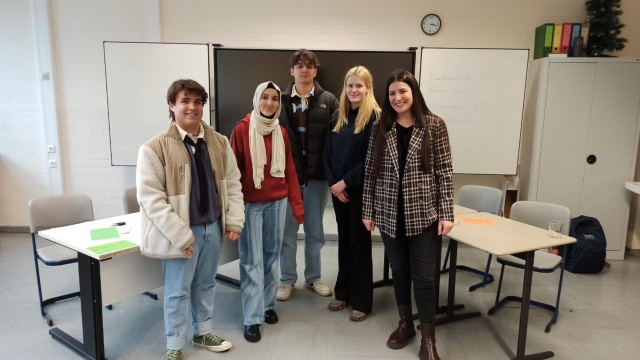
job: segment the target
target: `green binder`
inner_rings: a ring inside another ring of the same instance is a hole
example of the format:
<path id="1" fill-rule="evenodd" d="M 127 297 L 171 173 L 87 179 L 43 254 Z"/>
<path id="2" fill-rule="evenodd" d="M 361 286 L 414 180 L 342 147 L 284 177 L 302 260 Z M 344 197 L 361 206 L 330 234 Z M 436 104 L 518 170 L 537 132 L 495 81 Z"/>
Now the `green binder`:
<path id="1" fill-rule="evenodd" d="M 554 28 L 554 23 L 548 23 L 540 26 L 536 28 L 535 33 L 534 59 L 546 57 L 551 53 Z"/>

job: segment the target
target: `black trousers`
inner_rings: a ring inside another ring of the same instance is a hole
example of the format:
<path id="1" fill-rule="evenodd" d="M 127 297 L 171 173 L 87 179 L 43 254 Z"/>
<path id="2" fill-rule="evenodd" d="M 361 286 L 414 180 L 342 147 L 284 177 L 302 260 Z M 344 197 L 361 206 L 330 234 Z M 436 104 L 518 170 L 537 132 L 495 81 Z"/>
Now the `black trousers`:
<path id="1" fill-rule="evenodd" d="M 435 285 L 438 274 L 437 265 L 435 261 L 438 243 L 437 238 L 438 221 L 434 221 L 423 233 L 409 237 L 400 235 L 393 239 L 387 234 L 381 233 L 387 255 L 392 271 L 394 291 L 397 305 L 411 305 L 411 286 L 413 281 L 415 299 L 420 321 L 430 323 L 435 322 L 436 308 L 436 292 Z"/>
<path id="2" fill-rule="evenodd" d="M 371 234 L 365 227 L 362 221 L 362 190 L 348 189 L 349 202 L 343 203 L 334 196 L 332 198 L 336 218 L 338 234 L 338 274 L 334 290 L 336 299 L 345 301 L 351 305 L 353 309 L 366 313 L 370 312 L 372 308 L 373 288 L 372 261 Z"/>

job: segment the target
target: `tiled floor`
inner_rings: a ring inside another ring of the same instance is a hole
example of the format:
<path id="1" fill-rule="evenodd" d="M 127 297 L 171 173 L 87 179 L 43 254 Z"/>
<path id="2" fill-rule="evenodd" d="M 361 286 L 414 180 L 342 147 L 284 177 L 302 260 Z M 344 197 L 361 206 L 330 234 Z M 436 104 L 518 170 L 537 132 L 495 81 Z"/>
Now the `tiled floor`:
<path id="1" fill-rule="evenodd" d="M 330 312 L 325 308 L 331 298 L 319 297 L 303 287 L 300 281 L 290 300 L 276 304 L 280 320 L 277 325 L 262 325 L 262 340 L 254 345 L 243 339 L 240 293 L 237 289 L 221 284 L 217 287 L 215 324 L 217 333 L 235 344 L 229 352 L 216 354 L 189 346 L 184 350 L 186 359 L 416 359 L 420 340 L 414 339 L 403 350 L 391 350 L 385 346 L 386 339 L 396 326 L 397 318 L 391 286 L 374 290 L 374 310 L 366 321 L 359 323 L 348 321 L 348 311 Z M 640 258 L 629 257 L 624 261 L 612 262 L 612 267 L 597 275 L 581 275 L 566 273 L 559 321 L 548 335 L 543 330 L 551 314 L 543 310 L 531 309 L 527 352 L 553 350 L 557 359 L 636 359 L 640 329 Z M 48 335 L 48 326 L 39 314 L 34 268 L 29 234 L 0 233 L 0 357 L 10 359 L 80 359 L 77 355 Z M 467 287 L 479 279 L 476 275 L 459 271 L 456 301 L 466 305 L 467 309 L 481 311 L 483 316 L 437 327 L 438 351 L 443 359 L 506 359 L 514 357 L 520 308 L 517 304 L 510 305 L 493 316 L 487 316 L 486 311 L 493 304 L 497 283 L 469 294 Z M 103 310 L 106 354 L 108 359 L 159 359 L 164 353 L 162 300 L 154 301 L 142 295 L 115 304 L 113 311 Z M 73 299 L 49 307 L 56 326 L 77 337 L 81 337 L 79 299 Z M 78 288 L 75 266 L 66 266 L 67 269 L 44 268 L 45 295 Z M 553 301 L 558 278 L 558 274 L 536 275 L 533 281 L 533 298 Z M 324 281 L 333 286 L 336 277 L 337 243 L 329 240 L 322 252 Z M 462 246 L 459 252 L 459 263 L 481 268 L 487 254 Z M 521 291 L 522 272 L 510 268 L 505 276 L 504 293 L 517 294 Z M 374 246 L 374 279 L 382 278 L 383 247 L 378 241 Z M 237 262 L 220 267 L 220 272 L 237 278 Z M 447 275 L 442 275 L 441 302 L 445 298 Z M 499 275 L 498 265 L 494 262 L 491 273 Z M 163 292 L 161 287 L 155 291 L 162 297 Z"/>

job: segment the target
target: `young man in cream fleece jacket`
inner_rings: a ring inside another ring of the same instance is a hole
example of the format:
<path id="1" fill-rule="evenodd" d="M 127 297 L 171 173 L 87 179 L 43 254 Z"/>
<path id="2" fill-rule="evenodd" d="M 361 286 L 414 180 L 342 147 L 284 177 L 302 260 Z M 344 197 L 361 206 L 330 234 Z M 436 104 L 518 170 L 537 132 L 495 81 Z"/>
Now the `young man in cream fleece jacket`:
<path id="1" fill-rule="evenodd" d="M 244 222 L 244 207 L 240 181 L 240 175 L 234 155 L 226 137 L 216 132 L 202 121 L 203 107 L 208 97 L 204 88 L 194 80 L 176 80 L 168 89 L 167 100 L 172 120 L 168 131 L 150 140 L 139 148 L 136 177 L 138 201 L 140 205 L 142 235 L 141 252 L 148 257 L 161 258 L 165 279 L 164 317 L 167 352 L 163 359 L 182 359 L 187 334 L 189 306 L 191 309 L 193 337 L 192 345 L 216 352 L 227 351 L 232 344 L 214 334 L 212 324 L 215 279 L 222 242 L 222 234 L 233 242 L 239 238 Z"/>

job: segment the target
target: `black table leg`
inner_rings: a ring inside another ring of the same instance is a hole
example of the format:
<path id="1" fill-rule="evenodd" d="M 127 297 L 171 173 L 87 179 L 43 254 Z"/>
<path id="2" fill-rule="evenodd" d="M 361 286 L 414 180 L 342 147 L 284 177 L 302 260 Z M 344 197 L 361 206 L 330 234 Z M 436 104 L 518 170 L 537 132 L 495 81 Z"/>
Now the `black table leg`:
<path id="1" fill-rule="evenodd" d="M 78 252 L 78 267 L 79 277 L 82 321 L 83 337 L 83 343 L 77 340 L 58 328 L 52 328 L 49 332 L 52 337 L 58 340 L 85 358 L 89 359 L 100 360 L 105 359 L 101 292 L 100 267 L 100 261 Z"/>
<path id="2" fill-rule="evenodd" d="M 440 276 L 443 272 L 441 270 L 441 251 L 436 252 L 435 264 L 438 264 L 438 274 L 435 280 L 435 288 L 436 292 L 435 296 L 436 304 L 436 315 L 440 315 L 448 312 L 448 306 L 439 306 L 440 281 Z M 442 236 L 437 236 L 437 249 L 442 249 Z M 453 310 L 459 310 L 464 308 L 464 304 L 454 304 Z M 419 319 L 419 315 L 417 313 L 413 313 L 413 319 L 415 320 Z"/>
<path id="3" fill-rule="evenodd" d="M 447 311 L 445 307 L 440 308 L 439 304 L 440 282 L 440 277 L 442 273 L 441 268 L 441 264 L 442 240 L 442 236 L 438 235 L 436 238 L 437 244 L 436 248 L 439 250 L 436 253 L 435 263 L 437 266 L 437 271 L 438 273 L 435 279 L 435 290 L 436 292 L 435 297 L 436 305 L 435 303 L 436 309 L 436 314 L 441 314 Z"/>
<path id="4" fill-rule="evenodd" d="M 373 282 L 373 288 L 375 288 L 392 285 L 392 279 L 390 279 L 389 272 L 389 261 L 385 250 L 384 254 L 383 267 L 383 279 L 378 281 Z"/>
<path id="5" fill-rule="evenodd" d="M 225 283 L 228 285 L 238 288 L 240 288 L 241 285 L 239 280 L 221 274 L 219 273 L 217 273 L 215 279 Z"/>
<path id="6" fill-rule="evenodd" d="M 455 290 L 456 276 L 457 254 L 457 248 L 458 242 L 453 239 L 450 239 L 450 264 L 449 279 L 448 294 L 446 310 L 446 315 L 436 319 L 436 324 L 440 325 L 477 316 L 481 315 L 479 311 L 471 312 L 454 314 L 455 306 Z"/>
<path id="7" fill-rule="evenodd" d="M 438 315 L 443 314 L 448 312 L 448 306 L 439 306 L 440 281 L 440 277 L 443 273 L 441 266 L 441 251 L 436 252 L 436 257 L 435 262 L 438 266 L 438 270 L 439 272 L 436 278 L 436 314 Z M 454 304 L 453 310 L 459 310 L 464 309 L 465 306 L 462 304 Z M 442 250 L 442 235 L 437 237 L 438 241 L 437 248 Z M 447 272 L 450 270 L 446 268 Z"/>
<path id="8" fill-rule="evenodd" d="M 534 256 L 534 251 L 525 252 L 525 262 L 524 277 L 521 308 L 518 339 L 517 354 L 514 360 L 538 360 L 547 359 L 553 357 L 554 353 L 550 351 L 543 352 L 529 355 L 525 355 L 527 331 L 530 300 L 532 280 Z"/>

